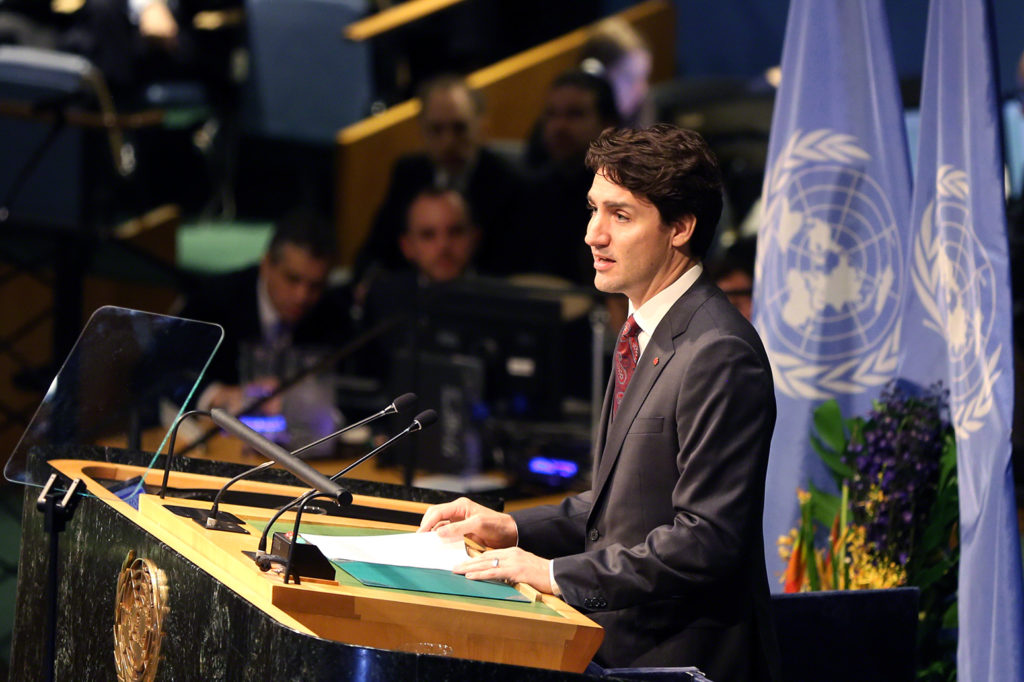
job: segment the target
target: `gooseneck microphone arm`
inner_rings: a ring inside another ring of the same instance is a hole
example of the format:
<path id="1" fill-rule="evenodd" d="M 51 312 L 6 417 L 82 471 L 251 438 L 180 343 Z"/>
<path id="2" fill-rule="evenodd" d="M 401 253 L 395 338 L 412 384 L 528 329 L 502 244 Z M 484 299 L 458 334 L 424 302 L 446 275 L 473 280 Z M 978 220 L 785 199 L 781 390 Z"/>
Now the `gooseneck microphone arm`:
<path id="1" fill-rule="evenodd" d="M 417 399 L 416 395 L 410 392 L 397 397 L 385 408 L 359 421 L 344 427 L 320 439 L 294 450 L 289 454 L 296 456 L 305 451 L 354 429 L 386 416 L 399 413 L 411 406 Z M 212 529 L 221 529 L 218 523 L 217 515 L 221 498 L 227 489 L 238 481 L 273 466 L 275 461 L 271 460 L 249 469 L 241 473 L 230 480 L 217 492 L 210 510 L 205 516 L 205 527 Z"/>
<path id="2" fill-rule="evenodd" d="M 305 462 L 250 428 L 229 413 L 219 408 L 214 408 L 210 411 L 211 417 L 216 424 L 241 440 L 258 452 L 279 464 L 309 486 L 336 499 L 340 505 L 351 504 L 352 494 L 313 468 Z"/>
<path id="3" fill-rule="evenodd" d="M 435 423 L 438 417 L 436 411 L 429 409 L 418 414 L 411 424 L 405 429 L 351 464 L 332 476 L 330 480 L 334 481 L 361 463 L 392 445 L 409 434 L 419 431 Z M 306 493 L 280 508 L 268 521 L 260 537 L 256 559 L 258 564 L 266 550 L 268 537 L 271 529 L 275 522 L 286 512 L 298 505 L 303 505 L 310 499 L 318 493 L 314 490 Z"/>
<path id="4" fill-rule="evenodd" d="M 336 480 L 360 464 L 378 453 L 385 448 L 388 447 L 399 438 L 403 437 L 407 434 L 419 431 L 433 424 L 437 419 L 437 413 L 433 410 L 427 410 L 420 413 L 407 428 L 384 443 L 358 459 L 335 474 L 331 476 L 331 480 Z"/>
<path id="5" fill-rule="evenodd" d="M 165 461 L 165 467 L 159 497 L 164 498 L 168 487 L 169 475 L 174 454 L 174 450 L 177 431 L 180 424 L 185 418 L 198 415 L 206 416 L 210 416 L 209 412 L 202 410 L 191 410 L 183 413 L 176 419 L 171 429 L 170 434 L 167 454 Z"/>
<path id="6" fill-rule="evenodd" d="M 254 467 L 248 469 L 240 473 L 228 481 L 220 488 L 215 496 L 210 510 L 205 516 L 205 527 L 212 529 L 222 529 L 218 524 L 217 517 L 220 499 L 226 490 L 235 483 L 254 474 L 267 469 L 271 467 L 275 464 L 275 460 L 269 460 Z"/>
<path id="7" fill-rule="evenodd" d="M 318 490 L 311 490 L 296 498 L 279 509 L 275 513 L 268 521 L 261 535 L 256 554 L 256 561 L 259 563 L 260 558 L 266 551 L 269 532 L 272 527 L 284 513 L 298 506 L 302 506 L 311 498 L 319 494 Z"/>

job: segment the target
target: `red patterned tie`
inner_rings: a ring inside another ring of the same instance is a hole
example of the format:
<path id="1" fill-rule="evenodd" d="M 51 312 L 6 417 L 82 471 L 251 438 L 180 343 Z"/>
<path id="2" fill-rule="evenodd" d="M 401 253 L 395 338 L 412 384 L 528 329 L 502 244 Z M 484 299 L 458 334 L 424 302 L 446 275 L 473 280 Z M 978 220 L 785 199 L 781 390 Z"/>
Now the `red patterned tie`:
<path id="1" fill-rule="evenodd" d="M 639 341 L 637 337 L 641 330 L 631 314 L 621 331 L 617 345 L 614 363 L 615 381 L 615 392 L 613 398 L 612 417 L 614 417 L 637 365 L 640 353 Z"/>

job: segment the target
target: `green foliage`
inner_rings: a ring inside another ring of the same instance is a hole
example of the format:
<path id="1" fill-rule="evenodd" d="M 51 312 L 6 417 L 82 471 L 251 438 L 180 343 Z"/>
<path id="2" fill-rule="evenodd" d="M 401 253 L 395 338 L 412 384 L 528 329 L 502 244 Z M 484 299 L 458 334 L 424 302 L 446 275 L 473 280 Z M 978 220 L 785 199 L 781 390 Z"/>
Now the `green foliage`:
<path id="1" fill-rule="evenodd" d="M 812 447 L 829 469 L 838 487 L 841 487 L 843 480 L 851 478 L 854 474 L 853 469 L 842 461 L 842 454 L 846 448 L 850 433 L 857 432 L 862 421 L 858 419 L 848 420 L 843 419 L 837 400 L 831 399 L 819 406 L 813 413 L 813 431 L 811 435 L 811 443 Z"/>

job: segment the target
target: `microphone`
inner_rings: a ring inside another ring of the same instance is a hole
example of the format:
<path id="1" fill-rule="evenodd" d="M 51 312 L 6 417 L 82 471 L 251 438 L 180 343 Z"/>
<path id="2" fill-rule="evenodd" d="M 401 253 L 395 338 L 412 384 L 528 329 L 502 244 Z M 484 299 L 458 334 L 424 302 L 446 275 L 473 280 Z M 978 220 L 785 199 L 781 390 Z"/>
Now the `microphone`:
<path id="1" fill-rule="evenodd" d="M 220 408 L 210 409 L 211 417 L 216 424 L 241 440 L 261 454 L 281 465 L 301 481 L 336 500 L 342 505 L 351 504 L 352 494 L 320 473 L 305 462 L 250 428 L 229 413 Z"/>
<path id="2" fill-rule="evenodd" d="M 374 456 L 384 449 L 389 447 L 399 439 L 404 437 L 408 434 L 422 430 L 436 422 L 438 418 L 436 411 L 432 409 L 428 409 L 418 414 L 413 421 L 408 427 L 365 455 L 332 476 L 330 480 L 336 480 L 355 467 L 370 458 Z"/>
<path id="3" fill-rule="evenodd" d="M 231 515 L 223 521 L 218 519 L 219 503 L 224 492 L 237 481 L 268 468 L 275 463 L 271 460 L 249 469 L 239 474 L 224 484 L 215 496 L 211 509 L 207 512 L 195 511 L 195 520 L 209 529 L 241 532 L 239 520 Z M 385 408 L 359 421 L 338 430 L 313 442 L 294 450 L 290 454 L 295 456 L 324 442 L 337 437 L 349 431 L 389 415 L 400 413 L 409 407 L 417 400 L 417 396 L 410 392 L 397 397 Z"/>
<path id="4" fill-rule="evenodd" d="M 318 491 L 312 490 L 298 497 L 280 508 L 268 521 L 262 533 L 254 559 L 263 572 L 270 569 L 271 562 L 290 563 L 291 559 L 291 552 L 287 558 L 273 554 L 267 555 L 266 551 L 268 535 L 275 522 L 286 512 L 299 505 L 292 534 L 292 543 L 297 535 L 303 507 L 307 501 L 318 495 Z M 418 414 L 408 427 L 331 477 L 330 481 L 334 481 L 361 463 L 392 445 L 409 434 L 423 430 L 436 422 L 438 418 L 437 412 L 431 408 Z M 291 567 L 285 570 L 285 581 L 287 582 Z"/>
<path id="5" fill-rule="evenodd" d="M 436 422 L 438 418 L 437 412 L 431 408 L 418 414 L 411 425 L 408 428 L 410 432 L 420 431 Z"/>

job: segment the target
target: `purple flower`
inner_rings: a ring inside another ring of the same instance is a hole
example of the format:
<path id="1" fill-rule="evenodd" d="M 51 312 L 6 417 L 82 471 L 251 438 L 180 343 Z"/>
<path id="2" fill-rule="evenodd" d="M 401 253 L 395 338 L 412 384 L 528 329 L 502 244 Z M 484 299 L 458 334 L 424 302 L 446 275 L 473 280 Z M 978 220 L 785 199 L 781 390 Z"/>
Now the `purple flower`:
<path id="1" fill-rule="evenodd" d="M 904 566 L 913 555 L 913 539 L 919 537 L 934 498 L 944 433 L 950 429 L 946 404 L 948 393 L 938 384 L 918 394 L 898 383 L 889 383 L 860 428 L 856 429 L 843 454 L 843 460 L 856 471 L 849 481 L 853 522 L 863 525 L 866 531 L 865 539 L 880 561 L 897 561 Z"/>

